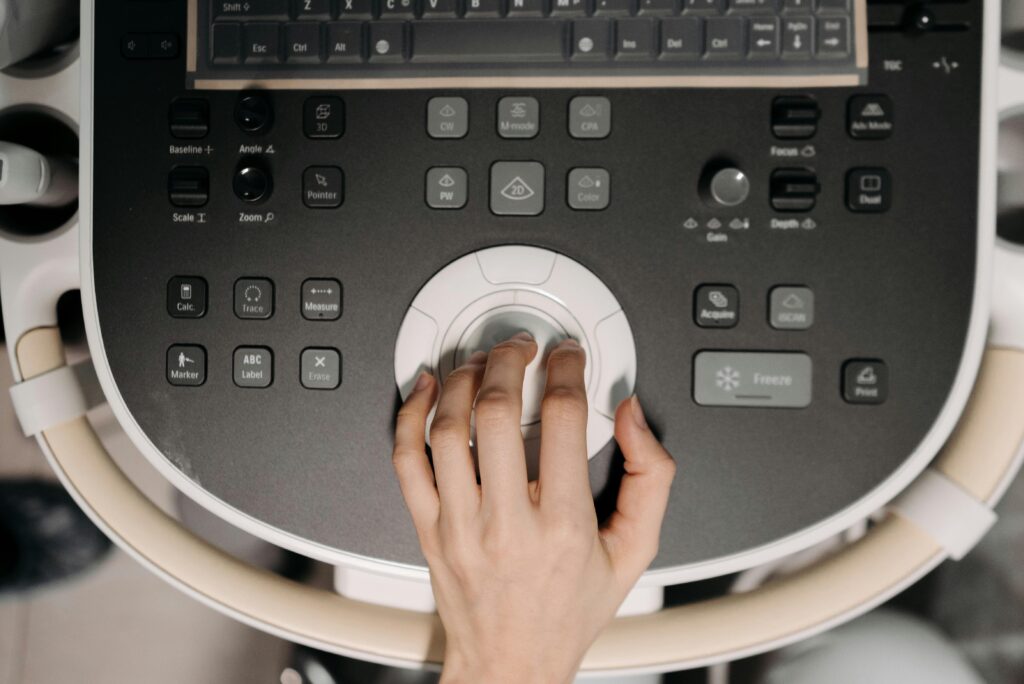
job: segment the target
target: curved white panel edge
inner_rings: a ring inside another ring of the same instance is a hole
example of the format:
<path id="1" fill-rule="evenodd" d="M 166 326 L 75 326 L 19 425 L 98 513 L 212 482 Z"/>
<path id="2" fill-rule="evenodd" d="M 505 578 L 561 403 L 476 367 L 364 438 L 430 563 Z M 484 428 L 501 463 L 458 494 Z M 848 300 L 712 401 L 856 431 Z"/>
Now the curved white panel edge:
<path id="1" fill-rule="evenodd" d="M 976 283 L 969 326 L 961 363 L 951 391 L 933 426 L 901 467 L 880 485 L 847 508 L 814 525 L 767 544 L 706 562 L 650 571 L 640 581 L 640 585 L 663 585 L 683 583 L 743 570 L 802 550 L 847 528 L 884 506 L 922 472 L 952 432 L 971 392 L 985 344 L 989 315 L 995 216 L 995 159 L 997 124 L 996 91 L 999 50 L 999 5 L 994 1 L 985 4 L 984 68 L 981 119 L 978 237 Z M 83 0 L 81 143 L 81 241 L 82 296 L 88 338 L 98 376 L 115 416 L 138 449 L 178 489 L 218 516 L 248 532 L 280 546 L 334 565 L 345 565 L 394 576 L 427 579 L 426 568 L 388 562 L 339 551 L 299 537 L 256 520 L 206 492 L 178 471 L 145 435 L 127 407 L 113 379 L 105 354 L 97 313 L 93 277 L 92 250 L 92 137 L 93 131 L 92 86 L 94 81 L 93 48 L 93 0 Z M 870 608 L 866 605 L 846 616 L 840 616 L 825 629 Z M 903 588 L 895 587 L 890 596 Z"/>

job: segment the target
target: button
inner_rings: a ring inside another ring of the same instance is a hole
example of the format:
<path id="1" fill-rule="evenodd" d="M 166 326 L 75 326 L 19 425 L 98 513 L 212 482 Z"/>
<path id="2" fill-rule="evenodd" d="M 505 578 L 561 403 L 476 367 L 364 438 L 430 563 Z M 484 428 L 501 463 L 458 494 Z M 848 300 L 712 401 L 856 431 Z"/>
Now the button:
<path id="1" fill-rule="evenodd" d="M 231 18 L 258 19 L 286 19 L 288 15 L 288 0 L 220 0 L 212 3 L 214 19 Z"/>
<path id="2" fill-rule="evenodd" d="M 723 13 L 725 9 L 726 0 L 683 0 L 683 10 L 688 13 L 715 14 Z"/>
<path id="3" fill-rule="evenodd" d="M 812 25 L 813 19 L 809 17 L 788 17 L 783 20 L 783 57 L 790 58 L 810 58 L 812 53 Z"/>
<path id="4" fill-rule="evenodd" d="M 884 403 L 887 399 L 889 378 L 886 364 L 878 360 L 850 360 L 843 365 L 843 385 L 842 390 L 844 401 L 853 404 L 864 404 L 875 405 Z"/>
<path id="5" fill-rule="evenodd" d="M 705 53 L 709 59 L 737 59 L 742 57 L 746 50 L 744 42 L 745 36 L 745 26 L 744 19 L 740 17 L 718 17 L 705 20 Z"/>
<path id="6" fill-rule="evenodd" d="M 391 63 L 405 61 L 405 22 L 391 22 L 374 22 L 370 24 L 369 33 L 369 49 L 370 61 L 374 63 Z"/>
<path id="7" fill-rule="evenodd" d="M 607 97 L 576 97 L 571 100 L 569 110 L 569 132 L 572 137 L 580 139 L 599 139 L 607 137 L 611 133 L 612 118 L 611 103 Z"/>
<path id="8" fill-rule="evenodd" d="M 847 206 L 851 211 L 861 213 L 881 213 L 889 210 L 891 202 L 892 187 L 891 176 L 887 170 L 880 168 L 862 168 L 851 170 L 847 176 Z"/>
<path id="9" fill-rule="evenodd" d="M 380 0 L 379 5 L 380 19 L 394 19 L 411 18 L 415 17 L 413 0 Z"/>
<path id="10" fill-rule="evenodd" d="M 630 15 L 634 13 L 633 0 L 595 0 L 594 5 L 594 13 L 598 15 Z"/>
<path id="11" fill-rule="evenodd" d="M 496 215 L 532 216 L 541 214 L 544 209 L 544 182 L 545 170 L 542 164 L 535 162 L 496 162 L 491 168 L 490 209 Z"/>
<path id="12" fill-rule="evenodd" d="M 454 167 L 437 167 L 429 169 L 426 176 L 426 204 L 433 209 L 461 209 L 466 205 L 468 196 L 468 177 L 465 169 Z"/>
<path id="13" fill-rule="evenodd" d="M 241 319 L 267 319 L 272 316 L 274 308 L 274 286 L 270 280 L 262 278 L 243 278 L 236 281 L 234 288 L 234 311 L 236 316 Z"/>
<path id="14" fill-rule="evenodd" d="M 501 0 L 465 0 L 465 12 L 467 17 L 497 17 L 501 15 Z"/>
<path id="15" fill-rule="evenodd" d="M 818 0 L 818 12 L 849 12 L 849 0 Z"/>
<path id="16" fill-rule="evenodd" d="M 551 0 L 551 14 L 554 16 L 581 16 L 586 14 L 587 10 L 587 4 L 585 0 Z"/>
<path id="17" fill-rule="evenodd" d="M 431 138 L 446 139 L 455 139 L 464 137 L 468 133 L 469 121 L 469 106 L 467 101 L 460 97 L 436 97 L 429 100 L 427 110 L 427 131 Z"/>
<path id="18" fill-rule="evenodd" d="M 458 14 L 458 4 L 457 0 L 425 0 L 422 4 L 422 16 L 424 19 L 435 18 L 455 18 Z"/>
<path id="19" fill-rule="evenodd" d="M 703 41 L 702 20 L 692 17 L 684 17 L 680 18 L 666 18 L 661 21 L 661 31 L 660 58 L 666 60 L 695 60 L 701 56 L 703 49 Z"/>
<path id="20" fill-rule="evenodd" d="M 816 134 L 818 121 L 820 117 L 820 109 L 816 100 L 810 97 L 795 96 L 791 97 L 778 97 L 773 100 L 771 116 L 772 133 L 779 139 L 807 139 L 812 137 Z"/>
<path id="21" fill-rule="evenodd" d="M 293 0 L 294 10 L 294 15 L 297 19 L 304 20 L 325 20 L 331 18 L 331 0 Z"/>
<path id="22" fill-rule="evenodd" d="M 846 57 L 850 53 L 848 19 L 844 17 L 823 17 L 818 19 L 817 30 L 817 52 L 819 57 L 828 58 L 839 58 Z"/>
<path id="23" fill-rule="evenodd" d="M 253 134 L 266 132 L 271 128 L 274 118 L 273 108 L 270 101 L 265 95 L 258 93 L 249 93 L 241 96 L 236 105 L 234 114 L 236 123 L 242 130 Z"/>
<path id="24" fill-rule="evenodd" d="M 543 0 L 508 0 L 508 17 L 524 17 L 535 16 L 539 17 L 544 15 L 546 2 Z"/>
<path id="25" fill-rule="evenodd" d="M 204 384 L 206 379 L 206 351 L 203 347 L 196 345 L 173 345 L 168 350 L 166 356 L 166 374 L 167 380 L 171 385 L 196 387 Z"/>
<path id="26" fill-rule="evenodd" d="M 775 13 L 777 10 L 777 0 L 729 0 L 729 10 L 733 12 L 754 13 Z"/>
<path id="27" fill-rule="evenodd" d="M 332 63 L 361 62 L 363 58 L 362 40 L 362 22 L 332 22 L 327 25 L 327 40 L 326 47 L 327 61 Z"/>
<path id="28" fill-rule="evenodd" d="M 773 172 L 770 183 L 771 206 L 778 211 L 789 212 L 806 212 L 814 208 L 820 188 L 815 172 L 808 169 L 792 168 L 794 169 L 779 169 Z"/>
<path id="29" fill-rule="evenodd" d="M 244 25 L 243 59 L 247 64 L 267 64 L 281 62 L 280 24 L 275 23 L 254 23 Z"/>
<path id="30" fill-rule="evenodd" d="M 610 202 L 610 174 L 605 168 L 577 168 L 570 171 L 567 184 L 568 190 L 567 202 L 572 209 L 596 211 L 606 209 Z"/>
<path id="31" fill-rule="evenodd" d="M 572 34 L 571 53 L 573 61 L 602 61 L 607 60 L 611 43 L 611 31 L 612 25 L 610 21 L 605 19 L 583 19 L 572 22 Z"/>
<path id="32" fill-rule="evenodd" d="M 262 347 L 240 347 L 234 351 L 233 376 L 235 385 L 244 388 L 265 388 L 271 385 L 273 378 L 273 354 L 269 349 Z"/>
<path id="33" fill-rule="evenodd" d="M 321 40 L 320 25 L 313 23 L 298 22 L 300 23 L 290 23 L 285 26 L 285 58 L 288 63 L 317 63 L 321 61 Z"/>
<path id="34" fill-rule="evenodd" d="M 237 64 L 241 61 L 242 41 L 242 28 L 240 23 L 218 23 L 213 25 L 211 36 L 211 59 L 214 64 Z"/>
<path id="35" fill-rule="evenodd" d="M 343 203 L 344 195 L 344 178 L 342 170 L 336 167 L 319 166 L 307 168 L 303 174 L 303 201 L 306 207 L 319 209 L 328 208 L 337 208 Z"/>
<path id="36" fill-rule="evenodd" d="M 814 10 L 815 0 L 783 0 L 783 12 L 790 13 L 806 13 Z"/>
<path id="37" fill-rule="evenodd" d="M 534 97 L 505 97 L 498 102 L 497 129 L 500 136 L 504 138 L 512 138 L 527 139 L 535 137 L 539 133 L 540 123 L 539 103 Z"/>
<path id="38" fill-rule="evenodd" d="M 200 318 L 205 315 L 207 306 L 207 284 L 204 279 L 197 277 L 174 277 L 169 280 L 167 288 L 167 310 L 169 315 L 175 318 Z"/>
<path id="39" fill-rule="evenodd" d="M 694 312 L 694 322 L 699 326 L 705 328 L 732 328 L 739 322 L 739 293 L 735 287 L 728 285 L 702 285 L 695 291 Z"/>
<path id="40" fill-rule="evenodd" d="M 639 0 L 638 7 L 638 13 L 645 15 L 670 15 L 678 13 L 678 5 L 677 0 Z"/>
<path id="41" fill-rule="evenodd" d="M 884 95 L 859 95 L 850 98 L 847 109 L 848 130 L 851 137 L 858 139 L 885 139 L 891 136 L 894 126 L 894 106 L 890 98 Z"/>
<path id="42" fill-rule="evenodd" d="M 121 40 L 121 53 L 124 58 L 129 59 L 149 59 L 149 40 L 147 34 L 125 34 Z"/>
<path id="43" fill-rule="evenodd" d="M 341 384 L 341 354 L 335 349 L 310 348 L 303 351 L 301 357 L 301 385 L 307 389 L 328 390 L 336 389 Z"/>
<path id="44" fill-rule="evenodd" d="M 802 330 L 809 329 L 814 323 L 814 294 L 811 289 L 804 287 L 774 287 L 770 292 L 769 323 L 773 328 L 781 330 Z"/>
<path id="45" fill-rule="evenodd" d="M 731 406 L 789 408 L 802 408 L 811 404 L 812 372 L 812 360 L 807 354 L 790 353 L 729 352 L 704 351 L 697 354 L 694 363 L 694 400 L 702 406 Z"/>
<path id="46" fill-rule="evenodd" d="M 302 298 L 301 305 L 303 318 L 308 320 L 331 321 L 339 319 L 342 314 L 342 304 L 343 290 L 340 282 L 334 279 L 321 279 L 307 279 L 302 286 Z"/>
<path id="47" fill-rule="evenodd" d="M 200 207 L 205 205 L 209 198 L 209 174 L 206 168 L 198 167 L 177 167 L 170 172 L 168 182 L 169 201 L 173 205 L 179 207 Z"/>
<path id="48" fill-rule="evenodd" d="M 209 130 L 209 105 L 207 101 L 201 99 L 181 98 L 172 102 L 169 111 L 169 122 L 170 132 L 173 137 L 180 139 L 200 139 L 206 136 Z"/>
<path id="49" fill-rule="evenodd" d="M 172 59 L 178 57 L 180 50 L 180 40 L 178 34 L 164 33 L 150 35 L 150 57 L 154 59 Z"/>
<path id="50" fill-rule="evenodd" d="M 338 13 L 340 19 L 369 19 L 373 17 L 373 0 L 339 0 L 338 5 Z"/>
<path id="51" fill-rule="evenodd" d="M 313 97 L 306 100 L 303 111 L 303 129 L 306 137 L 313 139 L 336 139 L 343 135 L 345 128 L 345 111 L 344 102 L 338 97 Z"/>
<path id="52" fill-rule="evenodd" d="M 655 24 L 653 20 L 644 18 L 637 19 L 624 19 L 616 22 L 616 37 L 615 46 L 616 58 L 622 60 L 629 60 L 634 59 L 647 60 L 651 58 L 655 44 Z"/>
<path id="53" fill-rule="evenodd" d="M 237 197 L 248 203 L 257 203 L 270 196 L 272 189 L 272 182 L 269 174 L 257 166 L 243 164 L 236 172 L 233 182 L 233 189 Z"/>
<path id="54" fill-rule="evenodd" d="M 726 207 L 735 207 L 746 201 L 750 193 L 750 181 L 744 172 L 738 169 L 730 167 L 722 169 L 712 169 L 713 172 L 707 180 L 707 193 L 711 200 L 718 205 Z"/>
<path id="55" fill-rule="evenodd" d="M 780 31 L 778 18 L 772 17 L 770 18 L 752 18 L 750 22 L 750 37 L 748 55 L 753 58 L 773 59 L 779 57 L 780 47 Z"/>

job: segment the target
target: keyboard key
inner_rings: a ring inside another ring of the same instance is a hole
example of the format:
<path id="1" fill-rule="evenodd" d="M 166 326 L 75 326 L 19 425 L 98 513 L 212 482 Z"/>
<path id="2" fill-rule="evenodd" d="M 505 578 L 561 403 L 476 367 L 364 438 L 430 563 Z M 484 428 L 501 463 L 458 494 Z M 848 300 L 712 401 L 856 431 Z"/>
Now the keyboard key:
<path id="1" fill-rule="evenodd" d="M 285 26 L 285 57 L 287 62 L 294 63 L 317 63 L 321 61 L 321 36 L 320 25 L 316 23 L 290 23 Z"/>
<path id="2" fill-rule="evenodd" d="M 213 25 L 211 37 L 211 59 L 214 64 L 236 64 L 241 60 L 242 38 L 241 24 L 235 23 L 219 23 Z"/>
<path id="3" fill-rule="evenodd" d="M 410 18 L 414 18 L 414 5 L 413 0 L 380 0 L 380 19 Z"/>
<path id="4" fill-rule="evenodd" d="M 414 25 L 414 51 L 411 61 L 422 63 L 441 63 L 550 62 L 563 61 L 563 22 L 540 19 L 526 19 L 506 22 L 480 21 L 462 19 L 418 22 Z"/>
<path id="5" fill-rule="evenodd" d="M 750 19 L 750 34 L 749 55 L 753 58 L 762 58 L 769 59 L 778 57 L 780 52 L 780 30 L 778 17 Z"/>
<path id="6" fill-rule="evenodd" d="M 844 17 L 823 17 L 818 20 L 817 47 L 818 55 L 822 57 L 846 57 L 849 53 L 849 40 L 848 19 Z"/>
<path id="7" fill-rule="evenodd" d="M 339 0 L 338 5 L 338 13 L 339 19 L 345 20 L 350 19 L 369 19 L 373 18 L 373 7 L 372 0 Z"/>
<path id="8" fill-rule="evenodd" d="M 670 15 L 677 14 L 679 10 L 678 0 L 639 0 L 638 7 L 638 13 L 645 15 Z"/>
<path id="9" fill-rule="evenodd" d="M 814 11 L 815 4 L 814 0 L 782 0 L 783 6 L 783 12 L 790 13 L 804 13 Z"/>
<path id="10" fill-rule="evenodd" d="M 762 13 L 773 14 L 778 11 L 778 0 L 729 0 L 729 9 L 734 12 L 743 13 Z"/>
<path id="11" fill-rule="evenodd" d="M 405 22 L 371 22 L 369 26 L 369 54 L 371 63 L 392 62 L 400 62 L 405 60 Z"/>
<path id="12" fill-rule="evenodd" d="M 588 12 L 588 0 L 551 0 L 551 14 L 554 16 L 585 16 Z"/>
<path id="13" fill-rule="evenodd" d="M 422 0 L 422 16 L 424 19 L 441 18 L 455 18 L 458 14 L 458 5 L 457 0 Z"/>
<path id="14" fill-rule="evenodd" d="M 683 11 L 687 13 L 712 14 L 720 14 L 724 12 L 725 8 L 725 0 L 683 0 Z"/>
<path id="15" fill-rule="evenodd" d="M 823 13 L 832 12 L 840 12 L 844 13 L 849 11 L 849 0 L 818 0 L 818 11 Z"/>
<path id="16" fill-rule="evenodd" d="M 275 63 L 280 62 L 280 23 L 253 23 L 245 25 L 245 43 L 243 47 L 244 58 L 246 63 Z"/>
<path id="17" fill-rule="evenodd" d="M 545 12 L 545 0 L 507 0 L 508 14 L 509 17 L 535 16 L 544 16 Z"/>
<path id="18" fill-rule="evenodd" d="M 633 0 L 595 0 L 595 15 L 602 15 L 627 16 L 634 14 L 634 4 Z"/>
<path id="19" fill-rule="evenodd" d="M 214 20 L 235 18 L 248 20 L 257 19 L 288 19 L 288 0 L 247 0 L 243 1 L 231 0 L 218 0 L 213 3 Z"/>
<path id="20" fill-rule="evenodd" d="M 670 60 L 696 60 L 702 55 L 703 46 L 702 20 L 695 17 L 684 17 L 680 18 L 666 18 L 661 21 L 661 32 L 660 55 L 661 59 Z"/>
<path id="21" fill-rule="evenodd" d="M 649 60 L 653 54 L 654 48 L 655 22 L 650 19 L 624 19 L 616 21 L 616 39 L 615 49 L 617 59 L 634 59 Z"/>
<path id="22" fill-rule="evenodd" d="M 809 17 L 793 17 L 783 19 L 783 56 L 790 58 L 810 58 L 812 54 L 812 25 L 813 19 Z"/>
<path id="23" fill-rule="evenodd" d="M 610 21 L 603 19 L 581 19 L 573 22 L 572 33 L 572 59 L 578 61 L 607 60 L 611 40 L 610 38 L 612 26 Z"/>
<path id="24" fill-rule="evenodd" d="M 737 59 L 743 57 L 745 51 L 744 40 L 745 26 L 744 19 L 739 17 L 716 17 L 707 20 L 706 27 L 705 50 L 708 58 L 717 59 Z"/>
<path id="25" fill-rule="evenodd" d="M 465 17 L 496 17 L 501 16 L 502 3 L 501 0 L 465 0 Z"/>
<path id="26" fill-rule="evenodd" d="M 295 18 L 301 20 L 327 20 L 331 18 L 331 0 L 294 0 L 293 5 L 293 10 Z"/>
<path id="27" fill-rule="evenodd" d="M 327 60 L 332 63 L 347 62 L 361 62 L 363 58 L 362 35 L 363 23 L 357 21 L 347 22 L 332 22 L 327 24 L 327 39 L 326 48 Z"/>

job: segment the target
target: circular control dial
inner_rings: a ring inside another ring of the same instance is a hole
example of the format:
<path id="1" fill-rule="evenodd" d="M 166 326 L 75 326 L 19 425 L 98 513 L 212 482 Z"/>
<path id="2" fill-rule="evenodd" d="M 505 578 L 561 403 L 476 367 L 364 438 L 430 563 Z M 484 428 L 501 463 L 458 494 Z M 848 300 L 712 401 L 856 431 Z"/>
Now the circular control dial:
<path id="1" fill-rule="evenodd" d="M 708 179 L 707 191 L 713 201 L 721 206 L 730 207 L 738 206 L 748 199 L 750 192 L 750 181 L 746 174 L 740 169 L 730 167 L 715 171 Z"/>
<path id="2" fill-rule="evenodd" d="M 255 203 L 267 198 L 270 194 L 272 189 L 272 183 L 270 175 L 262 168 L 252 165 L 243 165 L 236 172 L 233 182 L 233 188 L 236 195 L 245 202 Z"/>

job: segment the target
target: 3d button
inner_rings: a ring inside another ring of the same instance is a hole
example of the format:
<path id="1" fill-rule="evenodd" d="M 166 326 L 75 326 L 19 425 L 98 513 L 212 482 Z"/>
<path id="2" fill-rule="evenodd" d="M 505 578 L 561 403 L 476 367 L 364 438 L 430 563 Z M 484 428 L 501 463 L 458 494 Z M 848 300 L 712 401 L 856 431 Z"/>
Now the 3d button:
<path id="1" fill-rule="evenodd" d="M 170 385 L 195 387 L 204 384 L 206 379 L 206 352 L 203 347 L 196 345 L 173 345 L 168 349 L 166 357 L 166 375 Z"/>
<path id="2" fill-rule="evenodd" d="M 890 98 L 884 95 L 860 95 L 849 98 L 847 115 L 849 136 L 858 139 L 885 139 L 891 136 L 894 128 L 894 106 Z"/>
<path id="3" fill-rule="evenodd" d="M 455 139 L 464 137 L 468 133 L 469 121 L 469 104 L 464 98 L 456 97 L 436 97 L 428 101 L 427 130 L 431 138 L 446 139 Z"/>
<path id="4" fill-rule="evenodd" d="M 569 107 L 569 132 L 572 137 L 582 139 L 599 139 L 607 137 L 611 133 L 612 117 L 611 103 L 607 97 L 576 97 L 571 100 Z"/>
<path id="5" fill-rule="evenodd" d="M 335 349 L 326 349 L 313 348 L 302 351 L 300 367 L 301 371 L 301 385 L 307 389 L 328 390 L 337 388 L 341 382 L 341 354 Z"/>
<path id="6" fill-rule="evenodd" d="M 345 109 L 344 102 L 338 97 L 313 97 L 306 100 L 303 110 L 303 129 L 306 136 L 312 139 L 335 139 L 341 137 L 345 130 Z"/>
<path id="7" fill-rule="evenodd" d="M 167 309 L 170 316 L 177 318 L 199 318 L 205 315 L 207 306 L 207 284 L 204 279 L 197 277 L 174 277 L 169 280 L 167 288 Z"/>
<path id="8" fill-rule="evenodd" d="M 892 184 L 891 177 L 887 169 L 877 168 L 861 168 L 851 170 L 847 176 L 846 198 L 848 207 L 851 211 L 861 213 L 879 213 L 887 211 L 891 206 Z"/>
<path id="9" fill-rule="evenodd" d="M 244 388 L 265 388 L 271 385 L 273 378 L 273 354 L 269 349 L 261 347 L 240 347 L 234 351 L 233 378 L 236 386 Z"/>
<path id="10" fill-rule="evenodd" d="M 267 319 L 272 316 L 274 308 L 274 289 L 273 284 L 270 280 L 261 278 L 243 278 L 236 281 L 234 288 L 234 312 L 237 317 L 243 319 Z"/>
<path id="11" fill-rule="evenodd" d="M 428 171 L 426 177 L 426 202 L 432 209 L 460 209 L 466 205 L 468 194 L 468 177 L 465 170 L 457 167 L 435 167 Z"/>
<path id="12" fill-rule="evenodd" d="M 527 139 L 535 137 L 540 131 L 540 110 L 538 101 L 532 97 L 505 97 L 498 102 L 497 129 L 500 136 L 504 138 L 514 138 Z"/>
<path id="13" fill-rule="evenodd" d="M 739 294 L 735 287 L 728 285 L 703 285 L 696 290 L 694 305 L 694 321 L 698 326 L 708 328 L 730 328 L 735 326 L 739 319 Z"/>
<path id="14" fill-rule="evenodd" d="M 843 397 L 846 402 L 853 404 L 870 404 L 875 405 L 884 403 L 888 395 L 888 369 L 884 362 L 877 360 L 852 360 L 843 365 Z"/>
<path id="15" fill-rule="evenodd" d="M 804 287 L 776 287 L 770 292 L 769 321 L 771 326 L 776 329 L 785 330 L 804 330 L 810 328 L 814 321 L 814 294 L 811 289 Z"/>
<path id="16" fill-rule="evenodd" d="M 706 406 L 732 406 L 788 408 L 801 408 L 811 404 L 812 375 L 812 363 L 809 355 L 796 353 L 724 352 L 707 351 L 698 353 L 694 362 L 694 398 L 697 403 Z"/>
<path id="17" fill-rule="evenodd" d="M 570 171 L 567 184 L 568 195 L 567 200 L 570 207 L 577 210 L 589 210 L 593 211 L 606 209 L 610 202 L 610 175 L 607 170 L 600 168 L 577 168 Z"/>
<path id="18" fill-rule="evenodd" d="M 303 203 L 310 208 L 338 208 L 344 201 L 344 176 L 341 168 L 333 167 L 319 166 L 306 169 L 303 174 Z"/>
<path id="19" fill-rule="evenodd" d="M 339 319 L 342 314 L 342 287 L 339 281 L 332 279 L 307 279 L 302 285 L 302 294 L 301 307 L 303 319 L 329 321 Z"/>
<path id="20" fill-rule="evenodd" d="M 537 162 L 496 162 L 491 168 L 490 206 L 493 213 L 498 215 L 525 216 L 539 215 L 544 209 L 544 193 L 545 171 L 543 165 Z"/>

